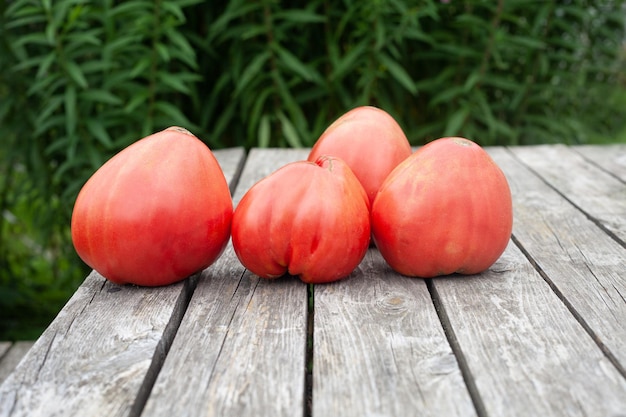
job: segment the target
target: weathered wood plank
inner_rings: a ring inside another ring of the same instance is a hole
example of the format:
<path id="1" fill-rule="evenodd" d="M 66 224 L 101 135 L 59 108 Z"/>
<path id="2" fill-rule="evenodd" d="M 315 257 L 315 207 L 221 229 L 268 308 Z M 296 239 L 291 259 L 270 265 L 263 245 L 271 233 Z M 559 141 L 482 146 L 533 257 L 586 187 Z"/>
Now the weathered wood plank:
<path id="1" fill-rule="evenodd" d="M 327 285 L 317 285 L 314 290 L 313 417 L 338 416 L 475 416 L 476 412 L 464 382 L 456 360 L 448 343 L 424 280 L 404 277 L 393 272 L 386 264 L 377 249 L 370 248 L 364 260 L 351 276 L 341 281 Z"/>
<path id="2" fill-rule="evenodd" d="M 495 161 L 503 168 L 511 186 L 514 203 L 514 235 L 523 247 L 545 274 L 560 295 L 594 336 L 616 362 L 622 373 L 626 375 L 626 277 L 626 250 L 571 204 L 563 198 L 503 148 L 497 148 L 490 152 Z M 561 175 L 577 175 L 575 170 L 568 170 Z"/>
<path id="3" fill-rule="evenodd" d="M 244 168 L 248 175 L 243 176 L 243 171 L 241 177 L 237 185 L 237 189 L 233 196 L 234 204 L 236 206 L 247 190 L 253 186 L 256 182 L 269 175 L 288 163 L 306 159 L 310 149 L 294 149 L 290 148 L 284 149 L 260 149 L 256 148 L 251 150 Z"/>
<path id="4" fill-rule="evenodd" d="M 37 341 L 14 372 L 0 386 L 0 416 L 77 416 L 92 415 L 125 416 L 141 406 L 167 350 L 190 297 L 195 282 L 193 278 L 170 286 L 155 288 L 145 288 L 128 285 L 120 286 L 108 282 L 96 272 L 92 272 L 48 328 Z M 236 157 L 220 160 L 224 153 L 216 152 L 216 156 L 232 176 L 236 171 L 225 166 L 230 163 L 240 164 Z M 241 149 L 238 154 L 243 157 L 244 153 Z"/>
<path id="5" fill-rule="evenodd" d="M 553 186 L 569 200 L 619 238 L 622 242 L 626 242 L 626 184 L 619 180 L 596 165 L 586 160 L 582 155 L 563 145 L 538 145 L 540 146 L 516 147 L 511 148 L 515 156 Z"/>
<path id="6" fill-rule="evenodd" d="M 454 343 L 457 354 L 475 388 L 481 413 L 492 416 L 514 415 L 533 416 L 618 416 L 626 410 L 626 381 L 517 247 L 511 242 L 504 254 L 488 271 L 469 277 L 446 277 L 433 279 L 434 292 L 443 316 L 443 321 Z"/>
<path id="7" fill-rule="evenodd" d="M 613 144 L 609 145 L 586 145 L 572 146 L 571 148 L 581 154 L 586 159 L 592 161 L 600 167 L 621 179 L 621 181 L 626 182 L 626 144 Z"/>
<path id="8" fill-rule="evenodd" d="M 213 152 L 225 176 L 229 181 L 231 193 L 233 193 L 238 182 L 240 173 L 245 162 L 245 149 L 241 147 L 237 147 L 235 148 L 221 149 L 213 151 Z"/>
<path id="9" fill-rule="evenodd" d="M 7 341 L 3 341 L 1 342 L 0 343 L 0 360 L 2 359 L 4 354 L 9 350 L 12 345 L 12 342 Z"/>
<path id="10" fill-rule="evenodd" d="M 203 272 L 167 358 L 142 415 L 149 416 L 193 415 L 198 416 L 298 416 L 304 413 L 304 393 L 307 305 L 307 286 L 291 276 L 272 281 L 260 279 L 243 269 L 230 246 L 216 264 Z M 237 202 L 255 182 L 291 161 L 306 158 L 307 150 L 253 150 L 248 157 L 233 199 Z"/>
<path id="11" fill-rule="evenodd" d="M 6 378 L 16 367 L 23 357 L 33 345 L 35 341 L 18 341 L 16 342 L 0 342 L 0 383 L 2 383 Z"/>

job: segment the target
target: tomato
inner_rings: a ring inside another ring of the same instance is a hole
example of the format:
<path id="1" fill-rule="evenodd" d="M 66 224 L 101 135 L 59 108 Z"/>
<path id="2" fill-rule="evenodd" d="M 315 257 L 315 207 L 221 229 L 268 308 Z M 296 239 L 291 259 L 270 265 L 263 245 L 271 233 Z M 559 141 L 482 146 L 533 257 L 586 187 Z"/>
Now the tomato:
<path id="1" fill-rule="evenodd" d="M 299 275 L 301 280 L 308 283 L 323 283 L 337 280 L 349 275 L 362 260 L 369 245 L 370 236 L 369 203 L 364 190 L 348 166 L 339 159 L 323 156 L 314 162 L 298 161 L 286 165 L 260 181 L 248 190 L 234 211 L 232 227 L 232 241 L 235 252 L 242 264 L 252 272 L 263 278 L 275 278 L 286 274 Z"/>
<path id="2" fill-rule="evenodd" d="M 506 178 L 501 170 L 482 147 L 464 138 L 442 138 L 425 145 L 396 167 L 382 185 L 373 205 L 371 215 L 373 239 L 387 263 L 399 273 L 410 276 L 429 277 L 454 273 L 471 274 L 480 272 L 491 266 L 503 252 L 511 235 L 513 218 L 511 194 Z"/>
<path id="3" fill-rule="evenodd" d="M 316 142 L 309 155 L 308 160 L 313 161 L 321 155 L 332 155 L 340 158 L 347 163 L 361 183 L 367 194 L 371 205 L 380 186 L 392 169 L 405 159 L 411 155 L 412 151 L 409 143 L 402 129 L 392 116 L 383 110 L 372 106 L 364 106 L 355 108 L 341 116 L 326 129 Z"/>
<path id="4" fill-rule="evenodd" d="M 83 261 L 108 279 L 119 284 L 130 283 L 145 286 L 158 286 L 173 283 L 209 266 L 222 253 L 229 238 L 233 210 L 229 188 L 219 164 L 207 146 L 185 129 L 172 127 L 140 140 L 121 151 L 99 168 L 83 186 L 76 200 L 71 219 L 71 231 L 74 247 Z"/>

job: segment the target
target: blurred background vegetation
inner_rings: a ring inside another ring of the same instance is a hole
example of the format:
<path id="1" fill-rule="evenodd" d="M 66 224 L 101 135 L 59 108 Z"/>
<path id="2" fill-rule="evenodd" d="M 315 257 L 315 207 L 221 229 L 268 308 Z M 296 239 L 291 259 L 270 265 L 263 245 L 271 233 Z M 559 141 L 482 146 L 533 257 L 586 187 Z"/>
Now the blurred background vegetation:
<path id="1" fill-rule="evenodd" d="M 555 142 L 568 143 L 626 142 L 626 96 L 625 1 L 438 0 L 311 0 L 305 1 L 249 0 L 212 1 L 6 0 L 0 2 L 0 331 L 0 339 L 36 338 L 89 272 L 74 253 L 69 234 L 69 221 L 75 197 L 83 183 L 104 161 L 131 142 L 173 124 L 187 127 L 214 149 L 235 146 L 310 146 L 329 123 L 353 106 L 369 104 L 384 108 L 396 118 L 414 146 L 447 135 L 463 135 L 483 145 L 520 145 Z"/>

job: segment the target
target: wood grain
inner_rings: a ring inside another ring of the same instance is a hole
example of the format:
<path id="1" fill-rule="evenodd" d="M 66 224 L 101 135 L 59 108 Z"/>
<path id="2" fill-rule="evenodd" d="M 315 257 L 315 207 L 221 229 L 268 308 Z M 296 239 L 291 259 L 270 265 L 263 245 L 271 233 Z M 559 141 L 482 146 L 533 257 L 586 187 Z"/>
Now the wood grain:
<path id="1" fill-rule="evenodd" d="M 476 412 L 462 378 L 460 370 L 441 326 L 424 280 L 400 276 L 389 269 L 377 249 L 370 248 L 364 260 L 354 273 L 344 280 L 326 285 L 315 285 L 313 369 L 313 417 L 333 416 L 475 416 Z"/>
<path id="2" fill-rule="evenodd" d="M 15 368 L 34 343 L 33 341 L 19 341 L 15 342 L 0 342 L 0 383 L 2 383 L 6 378 Z"/>
<path id="3" fill-rule="evenodd" d="M 221 149 L 212 151 L 218 162 L 225 176 L 229 183 L 231 194 L 233 193 L 238 182 L 239 178 L 246 156 L 245 149 L 241 147 L 237 147 L 235 148 Z"/>
<path id="4" fill-rule="evenodd" d="M 618 364 L 619 369 L 626 376 L 626 351 L 624 347 L 626 336 L 626 250 L 609 236 L 584 214 L 561 196 L 504 149 L 500 148 L 491 151 L 492 156 L 505 172 L 511 186 L 514 203 L 514 234 L 523 247 L 545 274 L 560 296 L 598 342 Z"/>
<path id="5" fill-rule="evenodd" d="M 12 345 L 12 342 L 6 341 L 1 341 L 0 344 L 0 360 L 2 360 L 5 353 L 9 350 Z"/>
<path id="6" fill-rule="evenodd" d="M 130 285 L 120 286 L 111 283 L 93 271 L 24 358 L 22 362 L 0 387 L 0 416 L 82 416 L 89 415 L 128 416 L 141 406 L 171 342 L 177 322 L 183 314 L 196 281 L 192 278 L 170 286 L 155 288 L 143 288 Z M 220 163 L 239 165 L 239 161 L 230 154 Z M 235 175 L 236 169 L 224 167 L 231 175 Z M 216 151 L 218 160 L 225 155 Z M 243 149 L 238 154 L 243 157 Z"/>
<path id="7" fill-rule="evenodd" d="M 571 202 L 617 237 L 622 243 L 626 243 L 626 184 L 596 165 L 588 161 L 580 154 L 563 145 L 538 145 L 540 146 L 516 147 L 511 148 L 516 157 L 533 170 Z"/>
<path id="8" fill-rule="evenodd" d="M 262 280 L 248 272 L 240 265 L 230 244 L 227 251 L 217 264 L 205 271 L 201 277 L 167 359 L 147 403 L 143 415 L 154 416 L 192 415 L 197 416 L 298 416 L 304 413 L 307 287 L 296 278 L 287 277 L 276 280 Z M 253 150 L 249 155 L 233 198 L 237 202 L 254 183 L 289 162 L 306 158 L 307 150 Z"/>
<path id="9" fill-rule="evenodd" d="M 626 144 L 611 144 L 609 145 L 586 145 L 572 146 L 571 148 L 582 155 L 586 159 L 593 162 L 599 167 L 604 170 L 619 178 L 622 182 L 626 182 Z"/>
<path id="10" fill-rule="evenodd" d="M 433 279 L 433 285 L 446 327 L 455 343 L 455 351 L 462 356 L 468 379 L 472 379 L 486 416 L 619 416 L 626 410 L 626 381 L 515 245 L 511 242 L 504 254 L 489 270 L 478 275 L 466 277 L 454 276 Z"/>
<path id="11" fill-rule="evenodd" d="M 623 147 L 571 147 L 552 145 L 520 148 L 488 148 L 509 179 L 514 203 L 514 238 L 501 258 L 486 272 L 472 276 L 454 276 L 425 280 L 403 277 L 391 271 L 374 247 L 350 278 L 334 283 L 314 286 L 313 318 L 309 317 L 307 285 L 292 277 L 263 281 L 242 267 L 229 244 L 221 259 L 198 275 L 178 284 L 156 289 L 113 285 L 93 271 L 16 368 L 0 386 L 0 416 L 266 416 L 308 416 L 308 388 L 312 388 L 312 416 L 336 416 L 624 416 L 626 408 L 626 250 L 622 236 L 626 203 Z M 235 205 L 255 182 L 287 163 L 307 157 L 308 149 L 253 149 L 246 158 L 243 148 L 214 152 L 230 183 Z M 307 358 L 307 333 L 313 325 L 312 356 Z M 10 350 L 0 341 L 0 371 Z M 312 368 L 312 382 L 307 380 L 307 368 Z"/>

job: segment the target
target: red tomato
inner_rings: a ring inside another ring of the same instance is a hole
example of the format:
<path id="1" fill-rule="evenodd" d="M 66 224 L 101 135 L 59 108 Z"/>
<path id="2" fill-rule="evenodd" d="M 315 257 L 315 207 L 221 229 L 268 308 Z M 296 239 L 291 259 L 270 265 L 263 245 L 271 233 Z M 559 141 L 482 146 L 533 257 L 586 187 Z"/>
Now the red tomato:
<path id="1" fill-rule="evenodd" d="M 412 151 L 409 143 L 402 129 L 390 114 L 381 109 L 370 106 L 362 106 L 351 110 L 343 115 L 329 126 L 318 139 L 311 151 L 308 160 L 313 162 L 321 155 L 332 155 L 340 158 L 347 163 L 361 183 L 367 194 L 371 205 L 380 186 L 392 169 L 405 159 L 411 155 Z"/>
<path id="2" fill-rule="evenodd" d="M 151 286 L 166 285 L 180 280 L 210 265 L 223 251 L 230 235 L 232 215 L 232 202 L 228 185 L 220 166 L 207 146 L 185 129 L 172 127 L 135 142 L 105 163 L 85 184 L 78 195 L 72 215 L 71 232 L 76 251 L 85 263 L 113 282 Z"/>
<path id="3" fill-rule="evenodd" d="M 384 182 L 373 204 L 371 217 L 373 238 L 382 255 L 391 267 L 399 273 L 410 276 L 429 277 L 454 273 L 471 274 L 480 272 L 491 266 L 503 252 L 511 235 L 513 218 L 511 195 L 508 183 L 503 173 L 487 153 L 479 145 L 462 138 L 442 138 L 425 145 L 397 167 Z"/>
<path id="4" fill-rule="evenodd" d="M 241 200 L 234 212 L 232 228 L 232 241 L 235 252 L 242 264 L 252 272 L 263 278 L 275 278 L 286 274 L 299 275 L 301 280 L 308 283 L 322 283 L 334 281 L 349 275 L 362 260 L 369 245 L 370 236 L 369 203 L 362 187 L 347 165 L 339 159 L 321 156 L 316 162 L 301 161 L 288 164 L 252 186 Z"/>

